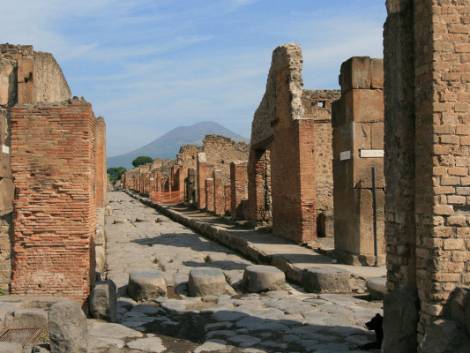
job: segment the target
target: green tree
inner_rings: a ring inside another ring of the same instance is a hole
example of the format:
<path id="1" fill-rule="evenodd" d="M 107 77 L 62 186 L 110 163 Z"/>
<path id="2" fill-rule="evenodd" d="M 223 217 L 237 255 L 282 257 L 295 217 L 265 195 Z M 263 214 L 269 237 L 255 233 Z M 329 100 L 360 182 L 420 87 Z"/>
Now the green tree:
<path id="1" fill-rule="evenodd" d="M 135 158 L 132 163 L 134 167 L 138 167 L 138 166 L 150 163 L 154 162 L 153 161 L 153 159 L 151 157 L 147 156 L 140 156 L 136 158 Z"/>
<path id="2" fill-rule="evenodd" d="M 114 183 L 121 178 L 122 174 L 126 172 L 126 168 L 122 167 L 115 167 L 113 168 L 108 168 L 107 171 L 109 178 L 112 183 Z"/>

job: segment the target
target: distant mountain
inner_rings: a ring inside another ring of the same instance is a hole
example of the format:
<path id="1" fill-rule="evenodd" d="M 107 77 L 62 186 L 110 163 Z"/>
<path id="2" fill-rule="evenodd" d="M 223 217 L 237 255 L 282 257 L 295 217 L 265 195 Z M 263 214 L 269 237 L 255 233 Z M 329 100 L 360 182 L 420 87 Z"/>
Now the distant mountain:
<path id="1" fill-rule="evenodd" d="M 137 157 L 143 155 L 149 156 L 153 158 L 174 159 L 179 150 L 180 146 L 186 144 L 201 144 L 205 135 L 212 134 L 222 135 L 233 139 L 237 141 L 247 141 L 247 139 L 235 133 L 216 122 L 207 121 L 188 126 L 184 126 L 178 127 L 170 131 L 148 144 L 129 153 L 108 158 L 107 163 L 109 167 L 117 167 L 122 166 L 128 168 L 132 168 L 132 161 Z"/>

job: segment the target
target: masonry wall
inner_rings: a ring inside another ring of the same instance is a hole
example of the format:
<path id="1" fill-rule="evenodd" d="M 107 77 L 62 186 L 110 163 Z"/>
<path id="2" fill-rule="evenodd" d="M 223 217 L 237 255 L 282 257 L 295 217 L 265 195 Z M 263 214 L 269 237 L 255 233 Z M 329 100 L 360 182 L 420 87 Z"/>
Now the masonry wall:
<path id="1" fill-rule="evenodd" d="M 368 57 L 353 57 L 342 64 L 340 79 L 342 91 L 341 98 L 334 103 L 333 116 L 334 186 L 335 212 L 334 216 L 335 226 L 335 253 L 345 263 L 370 265 L 383 264 L 385 251 L 384 232 L 384 193 L 385 187 L 383 169 L 383 132 L 384 128 L 383 63 L 381 59 L 372 59 Z M 375 205 L 372 175 L 372 168 L 375 168 Z M 377 256 L 375 256 L 375 246 L 374 237 L 377 237 Z M 376 229 L 374 235 L 374 216 Z"/>
<path id="2" fill-rule="evenodd" d="M 230 176 L 230 211 L 232 219 L 247 219 L 248 217 L 247 211 L 248 189 L 248 182 L 247 161 L 236 161 L 231 163 Z"/>
<path id="3" fill-rule="evenodd" d="M 11 289 L 13 294 L 40 294 L 61 295 L 83 301 L 88 297 L 94 276 L 93 240 L 96 225 L 95 174 L 95 136 L 96 122 L 90 104 L 76 100 L 71 103 L 54 105 L 20 106 L 13 108 L 11 114 L 11 168 L 15 176 L 16 194 L 14 204 L 15 212 L 13 238 L 13 269 Z"/>
<path id="4" fill-rule="evenodd" d="M 106 260 L 105 251 L 106 244 L 105 227 L 105 217 L 106 195 L 108 177 L 107 179 L 106 156 L 106 126 L 105 121 L 102 117 L 96 118 L 96 137 L 96 156 L 95 160 L 96 164 L 95 169 L 96 174 L 95 179 L 95 190 L 96 212 L 96 235 L 94 240 L 96 260 L 96 272 L 100 273 L 104 273 Z"/>
<path id="5" fill-rule="evenodd" d="M 385 37 L 386 97 L 386 162 L 387 178 L 399 175 L 400 168 L 404 168 L 404 190 L 393 191 L 388 185 L 386 230 L 388 247 L 388 284 L 392 297 L 396 297 L 406 289 L 408 301 L 395 302 L 391 300 L 385 301 L 385 333 L 384 352 L 395 352 L 400 334 L 396 326 L 405 322 L 413 295 L 417 292 L 419 304 L 414 304 L 415 311 L 419 308 L 418 316 L 413 318 L 414 327 L 407 326 L 406 348 L 411 352 L 417 344 L 419 352 L 441 351 L 458 352 L 468 349 L 470 316 L 459 299 L 453 296 L 459 291 L 465 293 L 470 284 L 470 259 L 468 213 L 470 138 L 470 114 L 468 81 L 470 70 L 467 64 L 469 60 L 469 23 L 470 3 L 466 1 L 421 1 L 389 1 Z M 401 217 L 401 210 L 393 210 L 403 200 L 405 207 L 413 211 L 414 223 L 404 226 L 405 218 Z M 414 101 L 403 97 L 404 92 L 413 94 Z M 413 201 L 407 196 L 404 192 L 412 193 Z M 457 310 L 445 310 L 449 306 Z M 404 141 L 401 146 L 396 141 Z"/>
<path id="6" fill-rule="evenodd" d="M 315 162 L 314 166 L 315 196 L 315 203 L 317 231 L 318 236 L 323 237 L 333 237 L 334 233 L 333 220 L 333 173 L 332 120 L 332 103 L 340 97 L 340 91 L 332 90 L 303 90 L 302 101 L 305 117 L 313 120 L 314 124 L 313 130 L 314 138 L 314 158 Z"/>

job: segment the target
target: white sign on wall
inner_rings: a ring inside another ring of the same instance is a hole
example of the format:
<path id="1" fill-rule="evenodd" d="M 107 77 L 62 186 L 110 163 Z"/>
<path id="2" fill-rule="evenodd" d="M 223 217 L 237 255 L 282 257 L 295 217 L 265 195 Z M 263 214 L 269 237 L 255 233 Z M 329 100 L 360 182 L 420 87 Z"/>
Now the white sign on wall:
<path id="1" fill-rule="evenodd" d="M 360 150 L 360 157 L 363 158 L 383 158 L 384 156 L 384 150 L 382 149 L 364 149 Z"/>
<path id="2" fill-rule="evenodd" d="M 2 145 L 2 152 L 5 154 L 9 154 L 10 152 L 10 147 L 5 145 Z"/>

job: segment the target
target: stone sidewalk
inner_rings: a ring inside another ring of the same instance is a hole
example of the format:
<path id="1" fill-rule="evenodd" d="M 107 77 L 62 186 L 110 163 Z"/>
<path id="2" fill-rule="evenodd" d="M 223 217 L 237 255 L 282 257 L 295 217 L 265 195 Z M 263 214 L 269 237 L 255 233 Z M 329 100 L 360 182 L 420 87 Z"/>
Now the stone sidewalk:
<path id="1" fill-rule="evenodd" d="M 197 353 L 210 352 L 251 353 L 301 352 L 329 353 L 365 353 L 357 347 L 374 339 L 374 334 L 364 328 L 364 324 L 376 314 L 382 312 L 382 302 L 365 300 L 351 295 L 315 294 L 307 293 L 294 285 L 285 284 L 282 289 L 261 293 L 247 293 L 240 285 L 245 268 L 253 263 L 225 247 L 202 236 L 121 192 L 109 193 L 112 215 L 107 218 L 107 278 L 114 280 L 121 291 L 118 301 L 118 324 L 90 321 L 90 332 L 92 336 L 90 352 L 96 353 L 133 352 Z M 146 302 L 136 302 L 127 297 L 127 281 L 130 272 L 140 270 L 151 271 L 160 270 L 168 282 L 168 296 L 156 298 Z M 228 284 L 233 290 L 228 294 L 199 297 L 189 297 L 187 285 L 189 272 L 198 267 L 220 268 L 224 273 Z"/>
<path id="2" fill-rule="evenodd" d="M 323 268 L 327 267 L 345 270 L 350 272 L 354 281 L 353 290 L 357 293 L 364 293 L 366 289 L 365 283 L 369 278 L 386 277 L 386 266 L 372 267 L 354 266 L 339 264 L 332 258 L 305 247 L 293 243 L 287 240 L 274 236 L 268 232 L 256 231 L 251 228 L 240 225 L 225 218 L 217 217 L 209 213 L 183 206 L 165 206 L 154 204 L 147 198 L 133 193 L 128 193 L 129 195 L 139 200 L 146 205 L 152 207 L 170 218 L 219 243 L 224 245 L 257 263 L 275 266 L 284 271 L 289 281 L 297 284 L 301 284 L 304 271 L 313 268 Z"/>

